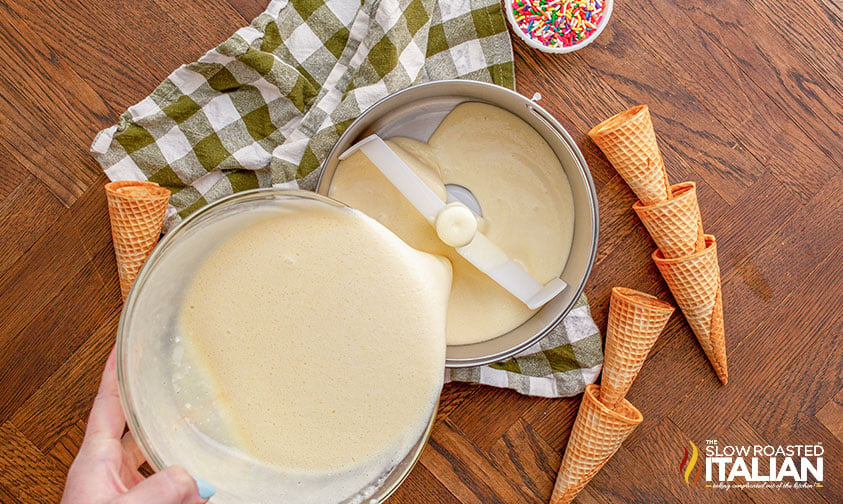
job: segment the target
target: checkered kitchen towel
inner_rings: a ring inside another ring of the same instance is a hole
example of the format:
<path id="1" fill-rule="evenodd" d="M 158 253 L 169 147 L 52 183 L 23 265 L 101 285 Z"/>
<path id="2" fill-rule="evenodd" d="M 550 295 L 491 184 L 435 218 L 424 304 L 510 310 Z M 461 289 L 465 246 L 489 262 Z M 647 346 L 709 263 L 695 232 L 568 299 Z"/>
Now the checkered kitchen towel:
<path id="1" fill-rule="evenodd" d="M 146 98 L 121 115 L 118 124 L 97 134 L 91 150 L 111 180 L 153 180 L 172 192 L 165 230 L 205 204 L 238 191 L 268 186 L 312 188 L 315 172 L 345 128 L 369 106 L 391 93 L 420 82 L 454 78 L 478 80 L 515 88 L 510 40 L 498 0 L 272 0 L 265 12 L 196 62 L 178 68 Z M 590 316 L 584 299 L 581 304 L 553 334 L 517 358 L 482 369 L 451 371 L 451 380 L 479 382 L 512 388 L 526 394 L 549 396 L 574 395 L 596 379 L 602 359 L 599 333 Z"/>

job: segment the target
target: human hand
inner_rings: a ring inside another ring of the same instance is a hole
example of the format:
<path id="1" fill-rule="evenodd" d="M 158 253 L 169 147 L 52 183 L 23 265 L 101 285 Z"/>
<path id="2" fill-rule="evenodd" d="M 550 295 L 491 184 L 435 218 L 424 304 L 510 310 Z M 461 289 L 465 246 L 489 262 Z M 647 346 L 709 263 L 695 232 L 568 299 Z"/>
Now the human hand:
<path id="1" fill-rule="evenodd" d="M 175 466 L 169 467 L 146 479 L 139 473 L 138 468 L 145 460 L 130 432 L 123 436 L 126 421 L 119 398 L 116 371 L 116 353 L 114 349 L 107 362 L 96 399 L 91 410 L 83 443 L 69 471 L 61 504 L 197 504 L 206 502 L 214 493 L 214 487 L 204 480 L 192 478 L 185 469 Z"/>

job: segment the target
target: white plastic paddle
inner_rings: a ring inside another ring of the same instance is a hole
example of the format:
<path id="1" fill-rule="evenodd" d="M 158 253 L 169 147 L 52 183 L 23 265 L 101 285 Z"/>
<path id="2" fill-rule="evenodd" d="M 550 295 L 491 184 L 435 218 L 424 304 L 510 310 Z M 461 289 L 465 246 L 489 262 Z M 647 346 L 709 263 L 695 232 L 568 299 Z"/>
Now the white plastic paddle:
<path id="1" fill-rule="evenodd" d="M 453 247 L 465 259 L 532 309 L 538 309 L 566 288 L 567 284 L 558 277 L 543 285 L 520 266 L 508 257 L 504 251 L 477 230 L 477 223 L 473 213 L 462 202 L 445 203 L 422 180 L 378 135 L 371 135 L 351 147 L 338 157 L 341 161 L 360 149 L 384 175 L 402 194 L 435 228 L 438 236 L 446 244 Z"/>

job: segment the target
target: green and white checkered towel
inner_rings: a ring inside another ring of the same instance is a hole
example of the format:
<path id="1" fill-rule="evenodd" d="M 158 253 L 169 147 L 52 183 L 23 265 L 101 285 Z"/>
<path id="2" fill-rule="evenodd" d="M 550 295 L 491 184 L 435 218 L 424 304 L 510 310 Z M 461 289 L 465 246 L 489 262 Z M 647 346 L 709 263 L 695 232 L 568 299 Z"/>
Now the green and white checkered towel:
<path id="1" fill-rule="evenodd" d="M 152 94 L 123 113 L 117 125 L 100 132 L 92 143 L 92 152 L 111 180 L 152 180 L 172 191 L 165 231 L 209 202 L 241 190 L 270 186 L 312 188 L 316 171 L 346 127 L 367 108 L 390 93 L 424 81 L 458 78 L 477 80 L 514 88 L 512 49 L 499 0 L 272 0 L 263 13 L 196 62 L 177 68 Z M 450 371 L 450 380 L 475 382 L 517 389 L 520 393 L 553 397 L 574 395 L 596 380 L 602 360 L 600 336 L 584 301 L 543 341 L 515 358 L 488 367 Z"/>

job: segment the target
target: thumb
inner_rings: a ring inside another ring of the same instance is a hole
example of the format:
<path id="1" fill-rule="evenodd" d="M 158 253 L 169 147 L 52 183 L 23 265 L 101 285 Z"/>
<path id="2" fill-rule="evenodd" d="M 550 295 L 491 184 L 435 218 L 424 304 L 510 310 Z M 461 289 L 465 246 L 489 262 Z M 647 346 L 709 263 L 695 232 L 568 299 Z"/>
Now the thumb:
<path id="1" fill-rule="evenodd" d="M 206 502 L 214 493 L 212 487 L 203 481 L 202 496 L 195 480 L 187 472 L 183 467 L 171 466 L 159 472 L 139 483 L 124 494 L 114 500 L 113 504 L 145 504 L 149 503 L 164 504 L 198 504 Z"/>

